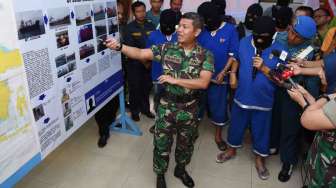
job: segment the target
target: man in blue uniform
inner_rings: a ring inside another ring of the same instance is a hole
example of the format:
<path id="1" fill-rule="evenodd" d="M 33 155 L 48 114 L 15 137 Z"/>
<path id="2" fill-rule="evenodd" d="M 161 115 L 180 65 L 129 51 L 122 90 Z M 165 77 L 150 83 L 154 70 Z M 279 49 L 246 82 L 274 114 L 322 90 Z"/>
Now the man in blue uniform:
<path id="1" fill-rule="evenodd" d="M 278 176 L 279 181 L 284 182 L 289 180 L 293 171 L 293 167 L 297 164 L 299 152 L 299 136 L 302 131 L 302 127 L 300 124 L 300 113 L 302 112 L 302 108 L 294 101 L 290 97 L 285 89 L 279 88 L 276 92 L 275 96 L 273 114 L 273 122 L 271 134 L 272 140 L 270 147 L 274 151 L 279 148 L 281 161 L 283 164 Z M 316 24 L 312 18 L 307 16 L 298 16 L 288 32 L 288 44 L 289 56 L 292 58 L 303 58 L 306 60 L 311 60 L 314 55 L 314 51 L 307 51 L 310 47 L 311 41 L 316 35 Z M 308 76 L 307 77 L 301 76 L 291 78 L 296 82 L 305 87 L 315 98 L 319 96 L 319 88 L 320 80 L 318 77 Z"/>
<path id="2" fill-rule="evenodd" d="M 263 180 L 268 179 L 270 174 L 265 165 L 265 157 L 268 156 L 269 150 L 269 145 L 271 122 L 273 99 L 274 91 L 276 87 L 274 83 L 268 78 L 269 76 L 270 69 L 274 69 L 279 61 L 279 58 L 272 55 L 273 50 L 283 51 L 284 49 L 282 45 L 272 40 L 275 33 L 275 24 L 271 17 L 262 16 L 256 21 L 252 36 L 245 37 L 241 40 L 238 54 L 239 56 L 239 76 L 238 87 L 236 91 L 232 111 L 231 125 L 228 132 L 228 137 L 227 141 L 229 146 L 228 150 L 217 155 L 217 162 L 221 163 L 233 158 L 236 154 L 236 149 L 242 146 L 243 137 L 246 128 L 250 126 L 253 142 L 253 152 L 256 154 L 255 165 L 259 178 Z"/>
<path id="3" fill-rule="evenodd" d="M 226 145 L 222 138 L 222 129 L 228 119 L 227 114 L 227 102 L 228 84 L 227 86 L 228 80 L 226 76 L 228 69 L 229 64 L 227 62 L 231 60 L 235 56 L 237 56 L 238 52 L 238 45 L 239 43 L 238 34 L 234 26 L 230 23 L 224 22 L 220 19 L 220 15 L 216 8 L 216 4 L 209 2 L 204 2 L 199 6 L 198 11 L 199 14 L 204 17 L 205 23 L 205 28 L 202 32 L 198 38 L 200 45 L 212 52 L 214 55 L 214 59 L 215 73 L 213 74 L 212 81 L 207 91 L 208 99 L 208 104 L 210 113 L 210 117 L 213 123 L 216 127 L 215 140 L 219 149 L 223 151 L 226 149 Z M 229 56 L 230 53 L 232 57 Z"/>
<path id="4" fill-rule="evenodd" d="M 154 31 L 149 35 L 146 46 L 149 48 L 153 45 L 157 45 L 165 43 L 172 43 L 177 42 L 177 35 L 175 31 L 176 30 L 175 28 L 179 21 L 178 18 L 177 13 L 170 9 L 165 9 L 167 10 L 162 11 L 160 19 L 160 29 L 158 29 Z M 161 96 L 164 90 L 164 86 L 158 83 L 158 79 L 163 73 L 163 68 L 161 63 L 159 62 L 153 61 L 152 64 L 152 72 L 151 72 L 154 89 L 154 108 L 157 114 L 158 103 L 159 104 Z M 154 129 L 154 125 L 150 128 L 150 132 L 153 133 Z"/>
<path id="5" fill-rule="evenodd" d="M 135 122 L 140 120 L 139 114 L 140 112 L 144 114 L 150 118 L 154 118 L 154 114 L 150 113 L 149 96 L 150 90 L 152 85 L 150 73 L 151 68 L 147 68 L 136 60 L 129 58 L 127 64 L 129 95 L 130 109 L 132 118 Z M 146 47 L 146 41 L 149 35 L 155 28 L 153 24 L 149 22 L 145 19 L 146 9 L 145 5 L 142 1 L 137 1 L 132 4 L 131 8 L 133 13 L 135 17 L 135 20 L 128 24 L 126 30 L 124 39 L 124 43 L 128 45 L 133 47 L 144 48 Z"/>

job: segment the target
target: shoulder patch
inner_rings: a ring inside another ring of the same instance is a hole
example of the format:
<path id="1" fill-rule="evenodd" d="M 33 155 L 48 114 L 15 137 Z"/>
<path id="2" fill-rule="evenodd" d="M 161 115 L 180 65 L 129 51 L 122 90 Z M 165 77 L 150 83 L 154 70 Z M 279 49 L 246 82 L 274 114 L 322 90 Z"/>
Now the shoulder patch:
<path id="1" fill-rule="evenodd" d="M 133 36 L 138 36 L 138 37 L 142 35 L 141 32 L 134 32 L 130 34 Z"/>

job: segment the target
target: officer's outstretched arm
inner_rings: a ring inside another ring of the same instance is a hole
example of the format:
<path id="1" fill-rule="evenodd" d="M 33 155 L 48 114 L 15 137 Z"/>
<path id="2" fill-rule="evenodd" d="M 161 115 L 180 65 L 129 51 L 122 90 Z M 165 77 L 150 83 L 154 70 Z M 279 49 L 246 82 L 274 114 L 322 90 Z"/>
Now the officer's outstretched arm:
<path id="1" fill-rule="evenodd" d="M 114 38 L 110 38 L 105 41 L 107 47 L 113 50 L 121 51 L 124 54 L 129 58 L 138 60 L 141 62 L 146 63 L 149 61 L 153 60 L 153 53 L 151 49 L 142 49 L 121 44 L 116 40 Z"/>

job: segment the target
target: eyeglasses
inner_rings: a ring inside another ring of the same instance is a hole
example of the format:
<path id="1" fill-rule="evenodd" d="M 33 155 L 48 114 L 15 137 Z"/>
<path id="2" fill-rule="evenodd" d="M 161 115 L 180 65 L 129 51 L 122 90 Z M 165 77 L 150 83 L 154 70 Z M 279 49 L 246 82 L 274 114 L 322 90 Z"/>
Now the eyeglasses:
<path id="1" fill-rule="evenodd" d="M 312 17 L 316 18 L 320 18 L 328 16 L 326 15 L 315 15 Z"/>

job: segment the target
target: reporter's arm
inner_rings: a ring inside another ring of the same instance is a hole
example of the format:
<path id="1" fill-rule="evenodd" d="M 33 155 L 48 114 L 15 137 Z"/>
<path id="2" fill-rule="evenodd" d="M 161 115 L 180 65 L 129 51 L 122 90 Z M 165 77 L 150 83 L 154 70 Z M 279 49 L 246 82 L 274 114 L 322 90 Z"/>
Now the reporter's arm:
<path id="1" fill-rule="evenodd" d="M 322 98 L 317 101 L 313 104 L 308 107 L 303 113 L 301 117 L 301 124 L 306 128 L 310 130 L 326 130 L 335 129 L 336 119 L 332 120 L 334 116 L 335 119 L 336 111 L 336 103 L 334 99 L 335 98 L 335 94 L 329 96 L 333 99 L 332 100 L 328 102 L 325 98 Z"/>

